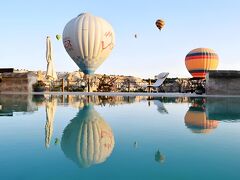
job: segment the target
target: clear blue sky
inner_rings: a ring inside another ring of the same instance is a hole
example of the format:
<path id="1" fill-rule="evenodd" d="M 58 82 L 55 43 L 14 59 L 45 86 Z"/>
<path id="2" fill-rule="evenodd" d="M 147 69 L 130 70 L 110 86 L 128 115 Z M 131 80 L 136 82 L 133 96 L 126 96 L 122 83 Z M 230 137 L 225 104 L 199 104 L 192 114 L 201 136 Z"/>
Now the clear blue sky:
<path id="1" fill-rule="evenodd" d="M 219 69 L 229 69 L 240 70 L 240 0 L 183 0 L 179 1 L 175 0 L 147 0 L 149 1 L 137 0 L 70 0 L 65 1 L 57 0 L 8 0 L 1 2 L 0 9 L 0 32 L 1 36 L 0 51 L 0 67 L 13 67 L 22 69 L 37 70 L 46 70 L 45 49 L 45 41 L 47 34 L 52 37 L 54 52 L 54 60 L 57 71 L 74 71 L 79 69 L 70 58 L 63 47 L 62 42 L 54 39 L 57 33 L 61 34 L 66 23 L 72 18 L 83 12 L 89 12 L 94 15 L 102 17 L 112 24 L 115 31 L 116 39 L 116 45 L 108 59 L 97 69 L 96 73 L 132 75 L 143 77 L 152 77 L 160 72 L 165 71 L 170 72 L 171 77 L 191 77 L 185 67 L 184 59 L 186 54 L 191 50 L 198 47 L 205 47 L 214 49 L 218 54 L 220 58 Z M 155 25 L 155 20 L 161 18 L 167 22 L 162 32 L 159 32 Z M 138 33 L 138 39 L 134 38 L 134 33 Z"/>

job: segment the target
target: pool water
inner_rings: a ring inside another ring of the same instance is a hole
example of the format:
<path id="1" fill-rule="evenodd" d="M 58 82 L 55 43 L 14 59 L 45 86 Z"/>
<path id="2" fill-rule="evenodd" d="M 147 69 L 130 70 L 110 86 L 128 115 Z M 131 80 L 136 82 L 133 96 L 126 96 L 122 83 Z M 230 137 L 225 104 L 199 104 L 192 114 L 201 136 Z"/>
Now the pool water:
<path id="1" fill-rule="evenodd" d="M 84 179 L 91 180 L 96 179 L 115 180 L 122 179 L 126 180 L 141 179 L 162 179 L 166 180 L 175 179 L 225 179 L 240 179 L 239 167 L 240 159 L 240 98 L 194 98 L 180 97 L 176 98 L 160 97 L 119 97 L 75 96 L 68 95 L 62 96 L 44 95 L 0 95 L 0 180 L 21 180 Z"/>

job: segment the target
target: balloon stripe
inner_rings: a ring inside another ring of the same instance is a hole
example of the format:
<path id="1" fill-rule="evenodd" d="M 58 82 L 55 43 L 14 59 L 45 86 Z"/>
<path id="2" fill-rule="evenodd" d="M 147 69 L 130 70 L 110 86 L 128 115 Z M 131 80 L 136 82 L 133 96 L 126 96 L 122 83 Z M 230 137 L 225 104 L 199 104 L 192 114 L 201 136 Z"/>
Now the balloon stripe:
<path id="1" fill-rule="evenodd" d="M 217 56 L 217 54 L 215 53 L 209 53 L 208 51 L 206 55 L 206 52 L 193 52 L 195 53 L 190 53 L 185 57 L 194 56 Z"/>
<path id="2" fill-rule="evenodd" d="M 95 60 L 97 59 L 99 51 L 100 38 L 97 32 L 98 32 L 98 30 L 100 27 L 98 22 L 96 18 L 94 18 L 94 21 L 93 19 L 95 26 L 94 33 L 94 37 L 96 37 L 92 39 L 94 39 L 93 54 L 92 58 Z"/>
<path id="3" fill-rule="evenodd" d="M 93 123 L 95 122 L 90 121 L 90 123 L 88 123 L 88 145 L 87 143 L 88 147 L 87 151 L 88 155 L 88 163 L 91 164 L 92 164 L 93 156 L 94 152 L 93 154 L 94 144 L 94 140 L 93 131 L 94 133 L 93 128 Z"/>
<path id="4" fill-rule="evenodd" d="M 96 135 L 95 142 L 96 144 L 95 149 L 96 157 L 95 155 L 96 161 L 96 162 L 100 161 L 101 147 L 101 130 L 99 126 L 99 122 L 98 124 L 97 122 L 95 130 L 96 131 Z"/>
<path id="5" fill-rule="evenodd" d="M 203 69 L 197 69 L 193 70 L 189 70 L 190 73 L 200 73 L 207 72 Z"/>
<path id="6" fill-rule="evenodd" d="M 89 23 L 89 18 L 91 17 L 87 16 L 84 16 L 83 23 L 82 32 L 83 30 L 82 35 L 83 40 L 82 41 L 83 45 L 83 49 L 84 55 L 83 57 L 87 64 L 89 58 L 88 57 L 89 54 L 88 49 L 89 44 L 88 37 L 89 31 L 88 27 Z"/>
<path id="7" fill-rule="evenodd" d="M 88 34 L 88 53 L 89 51 L 88 57 L 90 62 L 91 60 L 94 61 L 93 57 L 94 47 L 94 41 L 95 37 L 94 39 L 95 31 L 95 25 L 94 20 L 95 18 L 91 16 L 89 16 L 89 20 L 88 29 L 89 33 Z"/>
<path id="8" fill-rule="evenodd" d="M 216 69 L 217 65 L 218 65 L 218 61 L 216 60 L 211 61 L 211 62 L 210 64 L 209 59 L 208 61 L 201 59 L 197 59 L 199 60 L 191 60 L 185 61 L 186 66 L 188 70 L 195 69 L 209 69 L 213 70 Z M 209 62 L 209 63 L 207 63 L 205 62 Z"/>
<path id="9" fill-rule="evenodd" d="M 102 46 L 103 35 L 104 31 L 103 33 L 103 27 L 102 20 L 100 19 L 98 20 L 99 26 L 100 27 L 98 33 L 99 37 L 98 52 L 98 58 L 97 56 L 96 61 L 101 61 Z"/>
<path id="10" fill-rule="evenodd" d="M 87 142 L 87 143 L 83 143 L 82 149 L 81 153 L 83 161 L 84 162 L 86 163 L 88 158 L 87 149 L 88 149 L 88 127 L 87 129 L 88 125 L 89 124 L 84 124 L 83 129 L 84 129 L 83 133 L 83 137 L 82 138 L 83 142 Z"/>
<path id="11" fill-rule="evenodd" d="M 84 124 L 82 124 L 84 123 L 80 124 L 79 132 L 77 134 L 77 141 L 76 141 L 78 145 L 79 146 L 74 147 L 76 148 L 77 158 L 81 163 L 83 158 L 81 155 L 82 155 L 81 149 L 83 146 L 83 142 L 84 142 L 82 138 L 83 137 L 84 127 L 83 128 Z"/>
<path id="12" fill-rule="evenodd" d="M 193 77 L 204 78 L 205 78 L 206 74 L 207 73 L 191 73 Z"/>
<path id="13" fill-rule="evenodd" d="M 84 54 L 82 40 L 82 35 L 81 37 L 82 31 L 83 31 L 81 27 L 83 26 L 83 20 L 85 19 L 81 19 L 79 18 L 76 23 L 78 24 L 75 28 L 75 34 L 76 32 L 75 36 L 75 40 L 76 38 L 78 42 L 76 44 L 77 47 L 76 47 L 79 51 L 80 55 L 79 53 L 79 57 L 83 58 L 79 61 L 83 61 L 84 57 Z M 79 60 L 81 58 L 78 58 L 78 62 Z M 79 32 L 78 30 L 79 28 Z"/>
<path id="14" fill-rule="evenodd" d="M 188 56 L 188 58 L 187 56 L 185 60 L 199 59 L 209 58 L 209 56 Z M 214 59 L 218 60 L 218 57 L 217 56 L 213 56 L 211 57 L 210 58 L 210 59 Z"/>

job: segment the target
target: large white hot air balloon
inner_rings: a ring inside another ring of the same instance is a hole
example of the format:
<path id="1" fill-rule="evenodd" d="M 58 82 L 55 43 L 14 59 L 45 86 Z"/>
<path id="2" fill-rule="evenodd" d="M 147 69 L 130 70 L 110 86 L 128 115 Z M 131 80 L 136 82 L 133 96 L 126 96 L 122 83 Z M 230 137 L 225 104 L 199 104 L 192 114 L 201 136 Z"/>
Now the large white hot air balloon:
<path id="1" fill-rule="evenodd" d="M 66 50 L 72 59 L 85 74 L 93 74 L 94 72 L 103 62 L 110 54 L 115 44 L 115 40 L 114 33 L 112 26 L 108 22 L 103 19 L 99 17 L 94 16 L 89 13 L 83 13 L 69 21 L 65 27 L 63 33 L 63 43 Z"/>

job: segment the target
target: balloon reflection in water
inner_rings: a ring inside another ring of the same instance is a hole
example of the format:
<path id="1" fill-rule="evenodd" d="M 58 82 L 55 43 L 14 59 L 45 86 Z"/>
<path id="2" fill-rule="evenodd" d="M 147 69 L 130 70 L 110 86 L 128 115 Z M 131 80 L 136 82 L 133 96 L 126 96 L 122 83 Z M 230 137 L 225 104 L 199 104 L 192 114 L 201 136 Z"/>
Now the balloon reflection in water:
<path id="1" fill-rule="evenodd" d="M 156 161 L 160 163 L 164 163 L 165 161 L 165 156 L 158 150 L 155 154 L 155 161 Z"/>
<path id="2" fill-rule="evenodd" d="M 60 140 L 57 138 L 55 138 L 54 144 L 57 145 L 59 144 Z"/>
<path id="3" fill-rule="evenodd" d="M 105 161 L 109 157 L 112 152 L 115 143 L 113 133 L 110 127 L 98 113 L 94 109 L 92 105 L 87 105 L 81 110 L 80 110 L 75 118 L 71 120 L 71 122 L 64 130 L 61 142 L 61 147 L 64 153 L 67 157 L 75 162 L 80 167 L 85 167 L 83 168 L 89 167 L 92 165 L 101 163 Z"/>
<path id="4" fill-rule="evenodd" d="M 185 118 L 185 124 L 188 128 L 192 130 L 193 133 L 208 133 L 210 132 L 218 126 L 218 121 L 214 120 L 211 120 L 207 119 L 207 116 L 205 110 L 204 104 L 199 103 L 199 101 L 196 101 L 189 109 L 186 114 L 184 120 Z"/>

